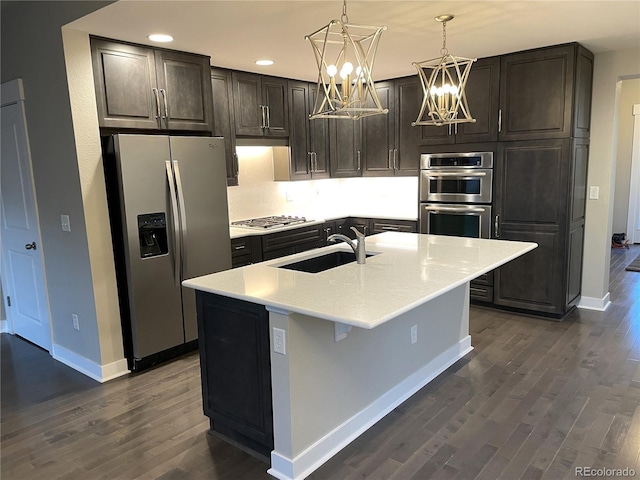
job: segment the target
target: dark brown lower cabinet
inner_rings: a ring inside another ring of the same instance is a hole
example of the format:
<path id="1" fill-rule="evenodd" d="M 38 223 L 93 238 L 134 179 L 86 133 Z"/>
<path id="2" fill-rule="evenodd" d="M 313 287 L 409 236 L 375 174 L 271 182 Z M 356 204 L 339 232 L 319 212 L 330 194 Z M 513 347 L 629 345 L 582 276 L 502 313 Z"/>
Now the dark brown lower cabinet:
<path id="1" fill-rule="evenodd" d="M 538 244 L 538 248 L 495 270 L 494 301 L 495 305 L 561 318 L 571 311 L 579 299 L 582 272 L 586 176 L 589 139 L 562 139 L 503 142 L 499 144 L 497 164 L 495 170 L 497 181 L 494 209 L 496 230 L 493 235 L 498 239 L 534 242 Z"/>
<path id="2" fill-rule="evenodd" d="M 269 260 L 320 247 L 324 245 L 324 233 L 322 224 L 318 224 L 285 231 L 268 234 L 262 236 L 262 256 L 263 260 Z"/>
<path id="3" fill-rule="evenodd" d="M 269 331 L 268 313 L 263 305 L 229 298 L 205 292 L 196 291 L 203 404 L 204 413 L 210 420 L 210 429 L 212 433 L 223 437 L 234 444 L 268 458 L 274 446 L 271 383 Z"/>
<path id="4" fill-rule="evenodd" d="M 262 261 L 262 249 L 260 236 L 248 236 L 231 239 L 232 268 L 235 268 L 248 265 Z"/>

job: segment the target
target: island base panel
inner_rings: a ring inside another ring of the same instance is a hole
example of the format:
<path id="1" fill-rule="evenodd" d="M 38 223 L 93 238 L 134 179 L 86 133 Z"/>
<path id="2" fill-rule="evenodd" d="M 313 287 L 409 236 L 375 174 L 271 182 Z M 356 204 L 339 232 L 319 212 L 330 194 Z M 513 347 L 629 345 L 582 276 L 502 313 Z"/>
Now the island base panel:
<path id="1" fill-rule="evenodd" d="M 353 328 L 343 340 L 335 342 L 333 322 L 301 314 L 274 310 L 269 312 L 270 328 L 284 329 L 286 337 L 286 355 L 271 352 L 274 435 L 275 448 L 271 456 L 270 474 L 281 479 L 303 479 L 361 434 L 463 356 L 472 350 L 468 327 L 469 309 L 469 286 L 468 282 L 373 329 Z M 411 328 L 417 326 L 417 342 L 411 344 Z"/>

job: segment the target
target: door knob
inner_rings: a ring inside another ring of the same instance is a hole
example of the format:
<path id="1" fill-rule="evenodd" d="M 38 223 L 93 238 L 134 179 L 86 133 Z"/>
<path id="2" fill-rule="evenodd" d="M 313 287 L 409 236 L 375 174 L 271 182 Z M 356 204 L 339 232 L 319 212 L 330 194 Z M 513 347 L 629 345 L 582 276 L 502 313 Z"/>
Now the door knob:
<path id="1" fill-rule="evenodd" d="M 35 250 L 37 249 L 35 240 L 34 242 L 25 245 L 25 249 L 30 250 Z"/>

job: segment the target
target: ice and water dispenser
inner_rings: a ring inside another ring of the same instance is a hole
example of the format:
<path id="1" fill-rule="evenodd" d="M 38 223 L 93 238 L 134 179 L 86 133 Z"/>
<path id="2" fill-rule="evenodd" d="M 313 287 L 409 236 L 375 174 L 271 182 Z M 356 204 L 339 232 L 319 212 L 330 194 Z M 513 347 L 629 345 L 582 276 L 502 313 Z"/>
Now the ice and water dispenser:
<path id="1" fill-rule="evenodd" d="M 140 254 L 141 258 L 147 258 L 167 254 L 168 252 L 167 233 L 167 229 L 165 213 L 152 213 L 146 214 L 138 215 L 138 228 L 140 248 Z"/>

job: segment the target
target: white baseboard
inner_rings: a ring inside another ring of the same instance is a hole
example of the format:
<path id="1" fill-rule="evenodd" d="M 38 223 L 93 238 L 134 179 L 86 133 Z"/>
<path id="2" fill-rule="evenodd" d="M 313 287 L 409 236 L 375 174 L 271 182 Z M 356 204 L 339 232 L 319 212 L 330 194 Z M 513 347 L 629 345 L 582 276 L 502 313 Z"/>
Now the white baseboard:
<path id="1" fill-rule="evenodd" d="M 582 296 L 578 304 L 578 308 L 589 310 L 604 311 L 611 305 L 610 298 L 610 292 L 606 292 L 608 293 L 602 298 L 588 297 Z"/>
<path id="2" fill-rule="evenodd" d="M 88 359 L 57 344 L 54 343 L 51 354 L 53 358 L 101 383 L 128 374 L 127 362 L 124 358 L 106 365 L 100 365 Z"/>
<path id="3" fill-rule="evenodd" d="M 458 343 L 444 352 L 381 396 L 368 406 L 356 414 L 312 445 L 294 459 L 287 458 L 275 451 L 271 452 L 271 467 L 267 473 L 281 480 L 300 480 L 305 478 L 403 402 L 410 397 L 458 360 L 473 350 L 471 343 L 471 337 L 467 336 Z"/>
<path id="4" fill-rule="evenodd" d="M 9 322 L 7 319 L 3 319 L 5 320 L 0 320 L 0 333 L 12 333 Z"/>

